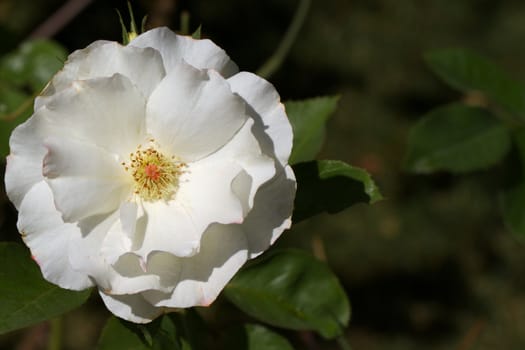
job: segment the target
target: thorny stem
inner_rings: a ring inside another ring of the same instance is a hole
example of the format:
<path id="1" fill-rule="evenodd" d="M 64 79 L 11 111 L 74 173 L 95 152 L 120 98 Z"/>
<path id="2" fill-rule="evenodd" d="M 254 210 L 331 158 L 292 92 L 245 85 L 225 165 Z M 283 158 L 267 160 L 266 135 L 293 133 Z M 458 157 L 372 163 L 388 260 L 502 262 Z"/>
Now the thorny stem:
<path id="1" fill-rule="evenodd" d="M 308 13 L 311 2 L 311 0 L 301 0 L 298 6 L 293 19 L 274 54 L 258 69 L 257 74 L 258 75 L 264 78 L 268 78 L 274 74 L 279 68 L 288 54 L 299 33 Z"/>

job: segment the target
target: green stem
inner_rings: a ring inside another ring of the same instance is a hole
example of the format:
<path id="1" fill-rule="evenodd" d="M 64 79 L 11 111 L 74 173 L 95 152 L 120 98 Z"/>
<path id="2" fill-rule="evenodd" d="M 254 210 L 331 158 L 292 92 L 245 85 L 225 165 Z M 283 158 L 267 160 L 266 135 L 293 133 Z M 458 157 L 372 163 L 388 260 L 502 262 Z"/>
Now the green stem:
<path id="1" fill-rule="evenodd" d="M 298 6 L 293 19 L 274 54 L 258 69 L 257 74 L 262 77 L 268 78 L 274 74 L 279 68 L 288 54 L 299 33 L 300 30 L 306 18 L 312 0 L 301 0 Z"/>
<path id="2" fill-rule="evenodd" d="M 60 350 L 61 348 L 62 334 L 62 318 L 58 317 L 53 319 L 50 322 L 51 329 L 50 333 L 48 346 L 48 350 Z"/>
<path id="3" fill-rule="evenodd" d="M 180 34 L 185 35 L 190 35 L 190 16 L 189 12 L 185 11 L 183 11 L 180 16 L 180 21 L 181 23 L 180 28 Z"/>
<path id="4" fill-rule="evenodd" d="M 352 350 L 350 345 L 344 335 L 344 334 L 337 338 L 337 341 L 339 345 L 342 350 Z"/>

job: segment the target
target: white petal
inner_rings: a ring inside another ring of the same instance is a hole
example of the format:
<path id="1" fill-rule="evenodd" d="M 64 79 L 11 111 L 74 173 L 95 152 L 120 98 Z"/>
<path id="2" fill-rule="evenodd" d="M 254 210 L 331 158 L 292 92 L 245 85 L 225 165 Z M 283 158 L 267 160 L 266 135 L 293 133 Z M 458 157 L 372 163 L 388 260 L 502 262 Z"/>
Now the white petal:
<path id="1" fill-rule="evenodd" d="M 169 293 L 170 295 L 177 283 L 181 279 L 182 263 L 183 259 L 166 252 L 160 251 L 155 251 L 150 254 L 147 261 L 146 268 L 147 273 L 150 273 L 159 276 L 161 284 L 164 288 L 169 289 Z M 146 295 L 152 291 L 145 291 Z M 160 293 L 168 293 L 167 292 L 156 291 Z"/>
<path id="2" fill-rule="evenodd" d="M 31 250 L 33 256 L 39 265 L 44 277 L 49 281 L 67 289 L 81 290 L 92 286 L 93 284 L 85 273 L 73 269 L 69 261 L 67 253 L 69 249 L 70 242 L 78 232 L 78 228 L 71 224 L 66 224 L 61 220 L 60 213 L 55 210 L 51 191 L 46 183 L 42 181 L 32 187 L 20 204 L 18 222 L 17 226 L 25 242 Z"/>
<path id="3" fill-rule="evenodd" d="M 146 274 L 144 270 L 145 262 L 138 256 L 132 253 L 129 253 L 122 255 L 112 267 L 116 273 L 116 274 L 111 282 L 111 295 L 133 294 L 152 289 L 169 290 L 169 288 L 164 289 L 161 285 L 159 276 L 151 274 Z"/>
<path id="4" fill-rule="evenodd" d="M 158 308 L 153 306 L 143 298 L 140 294 L 128 295 L 113 295 L 107 294 L 102 291 L 98 291 L 106 307 L 115 315 L 126 320 L 136 323 L 147 323 L 159 316 L 164 312 L 164 308 Z"/>
<path id="5" fill-rule="evenodd" d="M 134 252 L 146 260 L 152 251 L 166 251 L 179 256 L 186 256 L 195 254 L 199 247 L 199 242 L 201 234 L 196 224 L 185 208 L 177 201 L 172 201 L 168 203 L 161 201 L 155 202 L 147 202 L 143 204 L 145 213 L 146 222 L 145 226 L 139 227 L 135 235 L 136 245 L 140 246 Z"/>
<path id="6" fill-rule="evenodd" d="M 44 88 L 40 94 L 36 98 L 34 104 L 34 111 L 36 111 L 46 103 L 48 97 L 63 89 L 67 84 L 60 86 L 61 84 L 57 82 L 60 87 L 55 87 L 55 84 L 53 80 L 57 80 L 64 81 L 68 80 L 71 82 L 76 79 L 74 75 L 74 71 L 68 71 L 63 73 L 65 66 L 59 71 L 57 72 L 53 78 Z M 92 51 L 100 47 L 111 43 L 111 41 L 103 40 L 99 40 L 92 43 L 85 48 L 77 50 L 70 54 L 65 62 L 77 62 L 74 66 L 78 66 L 78 62 L 83 61 L 89 54 Z"/>
<path id="7" fill-rule="evenodd" d="M 226 77 L 231 76 L 239 70 L 235 64 L 222 49 L 217 46 L 211 41 L 206 39 L 202 40 L 197 40 L 190 37 L 177 35 L 172 31 L 165 27 L 150 30 L 140 35 L 130 42 L 129 46 L 144 47 L 151 47 L 159 51 L 162 56 L 166 70 L 169 73 L 177 64 L 183 60 L 195 67 L 201 69 L 214 69 Z"/>
<path id="8" fill-rule="evenodd" d="M 288 166 L 284 169 L 280 170 L 278 174 L 270 181 L 261 186 L 255 197 L 254 206 L 252 210 L 245 219 L 242 225 L 242 229 L 246 234 L 250 251 L 250 258 L 255 257 L 265 251 L 280 236 L 283 231 L 291 226 L 291 218 L 296 188 L 295 177 L 291 168 Z"/>
<path id="9" fill-rule="evenodd" d="M 22 124 L 15 128 L 10 138 L 10 154 L 7 159 L 5 179 L 6 189 L 7 194 L 18 210 L 18 208 L 23 198 L 33 185 L 43 180 L 42 169 L 42 162 L 47 150 L 43 144 L 43 139 L 52 136 L 64 136 L 68 134 L 62 129 L 55 127 L 46 120 L 42 111 L 37 111 L 32 117 Z"/>
<path id="10" fill-rule="evenodd" d="M 132 179 L 115 157 L 97 146 L 67 139 L 59 139 L 53 138 L 45 141 L 48 152 L 43 161 L 43 174 L 53 193 L 56 207 L 63 215 L 64 222 L 75 222 L 89 216 L 106 213 L 117 209 L 122 201 L 132 192 Z"/>
<path id="11" fill-rule="evenodd" d="M 130 252 L 134 249 L 134 241 L 143 240 L 144 222 L 147 218 L 141 205 L 140 208 L 136 203 L 124 201 L 121 206 L 119 213 L 119 220 L 116 220 L 107 233 L 104 239 L 104 243 L 100 249 L 108 264 L 114 264 L 123 255 Z M 140 237 L 136 238 L 137 232 L 139 232 Z"/>
<path id="12" fill-rule="evenodd" d="M 275 154 L 283 166 L 287 164 L 292 149 L 293 135 L 292 129 L 284 109 L 284 105 L 280 102 L 280 98 L 276 90 L 270 83 L 254 74 L 246 72 L 241 72 L 228 79 L 231 87 L 232 91 L 240 95 L 262 119 L 262 125 L 256 124 L 257 129 L 256 134 L 259 141 L 266 140 L 266 147 L 263 148 L 267 154 Z M 264 133 L 270 136 L 265 138 Z"/>
<path id="13" fill-rule="evenodd" d="M 27 193 L 35 184 L 42 180 L 41 167 L 30 159 L 25 157 L 13 156 L 7 156 L 6 165 L 5 183 L 7 195 L 18 210 L 20 206 L 20 204 Z"/>
<path id="14" fill-rule="evenodd" d="M 183 62 L 175 66 L 152 94 L 147 104 L 147 129 L 163 147 L 167 147 L 171 152 L 179 157 L 184 161 L 192 161 L 203 157 L 215 151 L 226 143 L 239 129 L 244 123 L 247 117 L 245 113 L 245 104 L 242 99 L 232 93 L 227 83 L 220 75 L 213 71 L 200 71 Z"/>
<path id="15" fill-rule="evenodd" d="M 50 97 L 45 106 L 37 111 L 56 128 L 60 128 L 67 131 L 71 138 L 77 138 L 88 143 L 92 143 L 128 160 L 129 153 L 134 152 L 138 144 L 144 140 L 145 134 L 145 99 L 127 78 L 118 73 L 109 78 L 98 78 L 82 81 L 76 81 L 69 87 Z"/>
<path id="16" fill-rule="evenodd" d="M 105 77 L 110 77 L 116 73 L 124 75 L 135 85 L 145 98 L 149 96 L 155 87 L 165 75 L 164 66 L 159 52 L 151 48 L 141 48 L 129 46 L 123 46 L 116 42 L 98 41 L 84 49 L 78 50 L 69 56 L 63 69 L 57 73 L 49 84 L 35 101 L 35 110 L 41 107 L 48 101 L 48 97 L 68 87 L 74 81 Z"/>
<path id="17" fill-rule="evenodd" d="M 143 236 L 143 241 L 136 253 L 146 258 L 151 251 L 165 251 L 180 257 L 192 256 L 198 252 L 202 235 L 208 226 L 213 223 L 241 223 L 244 217 L 242 203 L 232 189 L 232 183 L 237 175 L 241 172 L 241 168 L 234 163 L 225 161 L 219 162 L 206 158 L 200 161 L 189 165 L 185 174 L 181 179 L 181 183 L 174 199 L 169 202 L 144 202 L 143 206 L 147 216 L 143 234 L 136 233 L 136 240 Z"/>
<path id="18" fill-rule="evenodd" d="M 173 276 L 172 284 L 176 286 L 171 296 L 165 293 L 150 291 L 142 293 L 145 298 L 155 305 L 182 308 L 196 306 L 208 306 L 214 301 L 224 287 L 239 269 L 247 261 L 247 246 L 245 236 L 238 225 L 215 225 L 210 226 L 203 237 L 201 249 L 197 255 L 187 258 L 171 257 L 173 266 L 181 265 L 180 275 Z M 170 278 L 164 275 L 165 280 Z M 164 259 L 170 259 L 166 255 Z"/>
<path id="19" fill-rule="evenodd" d="M 105 290 L 112 290 L 112 281 L 115 277 L 115 273 L 107 262 L 102 250 L 105 238 L 110 228 L 118 219 L 119 214 L 117 211 L 109 215 L 92 216 L 80 221 L 77 225 L 79 231 L 72 240 L 70 244 L 67 253 L 69 256 L 69 260 L 74 269 L 85 272 L 95 280 L 98 287 Z"/>
<path id="20" fill-rule="evenodd" d="M 244 125 L 234 137 L 222 148 L 207 158 L 205 162 L 219 162 L 224 159 L 233 161 L 242 167 L 244 171 L 235 178 L 235 182 L 233 183 L 234 191 L 243 204 L 245 213 L 247 213 L 252 207 L 255 194 L 259 187 L 265 182 L 272 178 L 276 171 L 273 159 L 263 154 L 259 143 L 253 134 L 254 122 L 252 119 L 248 119 Z"/>
<path id="21" fill-rule="evenodd" d="M 214 222 L 227 224 L 230 223 L 240 223 L 243 219 L 242 206 L 240 201 L 232 189 L 232 183 L 237 175 L 242 171 L 241 167 L 237 164 L 230 160 L 218 160 L 214 157 L 209 157 L 188 165 L 187 171 L 181 179 L 181 183 L 175 199 L 176 201 L 181 203 L 190 214 L 195 223 L 205 229 L 208 224 Z M 206 224 L 199 224 L 202 222 Z"/>
<path id="22" fill-rule="evenodd" d="M 107 253 L 118 249 L 109 237 L 112 227 L 118 222 L 119 212 L 110 215 L 95 217 L 93 216 L 80 222 L 81 233 L 74 237 L 69 247 L 69 259 L 73 267 L 87 273 L 96 283 L 99 288 L 107 293 L 116 294 L 133 294 L 149 289 L 168 290 L 161 285 L 159 277 L 149 274 L 145 274 L 141 266 L 142 264 L 140 258 L 132 254 L 124 252 L 117 258 L 111 257 L 113 261 L 108 258 Z"/>

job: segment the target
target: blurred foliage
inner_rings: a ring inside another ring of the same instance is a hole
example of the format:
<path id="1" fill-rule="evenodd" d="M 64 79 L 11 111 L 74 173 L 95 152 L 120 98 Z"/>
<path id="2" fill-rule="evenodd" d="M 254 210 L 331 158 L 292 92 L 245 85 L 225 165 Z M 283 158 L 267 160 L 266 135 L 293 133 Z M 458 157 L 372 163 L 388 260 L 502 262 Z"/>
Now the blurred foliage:
<path id="1" fill-rule="evenodd" d="M 83 304 L 90 295 L 91 290 L 76 292 L 62 289 L 42 279 L 40 270 L 29 258 L 27 249 L 20 245 L 13 243 L 0 242 L 0 296 L 0 334 L 46 320 L 76 308 Z"/>
<path id="2" fill-rule="evenodd" d="M 54 74 L 62 67 L 67 56 L 66 50 L 60 45 L 52 41 L 44 40 L 35 40 L 22 43 L 17 49 L 7 54 L 0 59 L 0 156 L 4 157 L 9 153 L 8 140 L 12 130 L 19 124 L 26 120 L 33 112 L 32 107 L 35 96 L 39 93 Z"/>
<path id="3" fill-rule="evenodd" d="M 405 168 L 415 173 L 431 173 L 441 171 L 449 171 L 453 173 L 460 173 L 484 169 L 496 164 L 502 160 L 510 148 L 510 136 L 506 126 L 484 109 L 456 104 L 435 109 L 422 117 L 412 129 L 408 138 L 407 153 L 405 160 Z"/>

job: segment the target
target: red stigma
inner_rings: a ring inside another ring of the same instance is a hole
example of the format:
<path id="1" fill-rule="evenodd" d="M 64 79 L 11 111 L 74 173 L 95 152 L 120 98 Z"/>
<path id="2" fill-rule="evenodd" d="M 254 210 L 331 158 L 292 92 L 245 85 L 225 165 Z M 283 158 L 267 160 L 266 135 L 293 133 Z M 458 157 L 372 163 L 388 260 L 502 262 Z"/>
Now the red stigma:
<path id="1" fill-rule="evenodd" d="M 149 164 L 145 167 L 144 171 L 146 176 L 154 181 L 158 180 L 161 174 L 160 173 L 158 166 L 154 164 Z"/>

